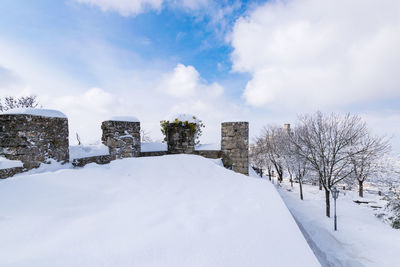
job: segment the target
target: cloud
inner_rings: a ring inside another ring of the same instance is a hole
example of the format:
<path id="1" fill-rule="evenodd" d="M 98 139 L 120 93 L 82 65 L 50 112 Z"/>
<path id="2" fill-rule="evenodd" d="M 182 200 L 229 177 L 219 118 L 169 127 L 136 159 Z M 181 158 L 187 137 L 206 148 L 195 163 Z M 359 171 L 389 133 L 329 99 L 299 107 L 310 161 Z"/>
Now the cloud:
<path id="1" fill-rule="evenodd" d="M 4 89 L 19 82 L 19 80 L 17 76 L 10 70 L 1 66 L 0 67 L 0 89 Z"/>
<path id="2" fill-rule="evenodd" d="M 217 83 L 208 84 L 200 78 L 200 75 L 197 71 L 193 66 L 186 66 L 182 64 L 178 64 L 171 73 L 166 74 L 161 82 L 159 86 L 159 90 L 163 91 L 172 96 L 180 98 L 187 97 L 192 97 L 198 94 L 206 95 L 216 97 L 220 96 L 223 92 L 223 87 Z"/>
<path id="3" fill-rule="evenodd" d="M 91 5 L 100 7 L 102 11 L 115 11 L 119 13 L 124 16 L 130 16 L 130 15 L 134 16 L 144 12 L 148 10 L 160 10 L 162 6 L 163 0 L 74 0 L 78 2 Z"/>
<path id="4" fill-rule="evenodd" d="M 86 4 L 99 7 L 103 12 L 112 11 L 117 12 L 123 16 L 135 16 L 141 13 L 152 10 L 161 11 L 163 4 L 167 4 L 173 7 L 177 7 L 189 10 L 196 10 L 207 7 L 208 4 L 213 1 L 207 0 L 74 0 L 79 3 Z"/>
<path id="5" fill-rule="evenodd" d="M 355 0 L 351 1 L 343 0 L 291 0 L 287 1 L 272 1 L 258 7 L 246 16 L 237 20 L 228 39 L 233 47 L 232 59 L 234 71 L 250 73 L 252 77 L 246 86 L 243 95 L 248 104 L 255 106 L 265 106 L 275 109 L 285 108 L 290 109 L 336 107 L 377 99 L 400 97 L 400 77 L 396 72 L 400 67 L 400 18 L 400 2 L 396 0 L 374 1 Z"/>

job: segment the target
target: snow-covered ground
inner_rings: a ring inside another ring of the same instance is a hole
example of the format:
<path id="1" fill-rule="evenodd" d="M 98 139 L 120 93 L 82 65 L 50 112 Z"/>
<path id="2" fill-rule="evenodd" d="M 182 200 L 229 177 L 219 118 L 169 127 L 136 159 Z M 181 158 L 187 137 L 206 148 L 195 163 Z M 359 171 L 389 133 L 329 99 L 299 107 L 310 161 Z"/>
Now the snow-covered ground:
<path id="1" fill-rule="evenodd" d="M 85 168 L 73 169 L 60 169 L 56 171 L 38 169 L 35 174 L 21 174 L 9 179 L 0 181 L 0 266 L 308 266 L 319 266 L 318 262 L 274 186 L 264 180 L 237 174 L 220 166 L 216 161 L 192 155 L 170 155 L 159 157 L 135 158 L 114 161 L 107 165 L 88 164 Z"/>
<path id="2" fill-rule="evenodd" d="M 304 200 L 300 201 L 298 184 L 295 183 L 292 190 L 288 182 L 284 182 L 282 187 L 278 189 L 282 197 L 306 236 L 323 266 L 400 266 L 400 230 L 393 229 L 388 225 L 383 222 L 373 214 L 379 211 L 375 207 L 384 205 L 379 196 L 366 193 L 364 198 L 358 198 L 358 192 L 352 191 L 341 191 L 337 203 L 338 232 L 333 231 L 333 199 L 331 202 L 331 218 L 325 217 L 325 201 L 324 192 L 319 190 L 317 186 L 304 185 Z M 369 204 L 356 204 L 353 200 L 369 201 Z"/>

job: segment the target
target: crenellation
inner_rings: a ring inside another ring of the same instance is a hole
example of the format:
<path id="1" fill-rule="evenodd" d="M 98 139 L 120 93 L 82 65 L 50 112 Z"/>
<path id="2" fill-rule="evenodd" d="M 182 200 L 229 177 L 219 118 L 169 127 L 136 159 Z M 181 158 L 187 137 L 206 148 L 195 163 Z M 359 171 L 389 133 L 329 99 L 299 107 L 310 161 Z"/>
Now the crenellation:
<path id="1" fill-rule="evenodd" d="M 224 165 L 231 168 L 236 172 L 248 175 L 248 166 L 249 162 L 248 155 L 249 137 L 249 133 L 248 122 L 225 122 L 221 124 L 221 148 L 223 156 L 223 161 Z"/>
<path id="2" fill-rule="evenodd" d="M 135 157 L 139 157 L 141 152 L 140 137 L 140 122 L 108 120 L 103 122 L 101 128 L 103 132 L 102 135 L 102 140 L 103 144 L 109 147 L 110 154 L 112 159 L 121 158 Z"/>

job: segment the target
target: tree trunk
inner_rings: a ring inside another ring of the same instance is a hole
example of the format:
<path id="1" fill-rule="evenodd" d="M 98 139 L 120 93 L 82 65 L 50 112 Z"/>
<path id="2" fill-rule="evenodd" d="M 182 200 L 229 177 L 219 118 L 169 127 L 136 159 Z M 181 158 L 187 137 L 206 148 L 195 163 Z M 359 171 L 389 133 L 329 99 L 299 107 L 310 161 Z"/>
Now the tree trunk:
<path id="1" fill-rule="evenodd" d="M 330 191 L 326 189 L 325 189 L 326 205 L 326 216 L 329 217 L 330 217 Z"/>
<path id="2" fill-rule="evenodd" d="M 363 181 L 360 181 L 359 179 L 359 196 L 362 197 L 363 197 Z"/>
<path id="3" fill-rule="evenodd" d="M 322 184 L 320 179 L 319 181 L 319 190 L 323 191 L 322 190 Z"/>
<path id="4" fill-rule="evenodd" d="M 303 200 L 303 195 L 302 186 L 302 182 L 299 178 L 300 195 L 300 199 Z"/>

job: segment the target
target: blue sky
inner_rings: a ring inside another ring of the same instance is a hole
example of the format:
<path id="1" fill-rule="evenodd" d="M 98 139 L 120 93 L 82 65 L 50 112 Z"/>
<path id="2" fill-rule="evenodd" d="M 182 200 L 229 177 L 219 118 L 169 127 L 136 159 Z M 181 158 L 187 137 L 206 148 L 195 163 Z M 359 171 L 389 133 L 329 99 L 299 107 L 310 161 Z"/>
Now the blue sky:
<path id="1" fill-rule="evenodd" d="M 367 121 L 374 132 L 394 137 L 396 150 L 400 132 L 400 79 L 397 74 L 400 63 L 400 24 L 398 14 L 400 7 L 396 0 L 384 0 L 381 5 L 375 1 L 345 0 L 231 1 L 194 0 L 75 0 L 56 1 L 2 0 L 0 7 L 0 96 L 11 95 L 37 94 L 44 107 L 59 109 L 68 115 L 71 132 L 79 132 L 83 139 L 90 143 L 100 137 L 99 122 L 112 115 L 134 115 L 140 118 L 143 126 L 156 139 L 160 138 L 159 121 L 176 113 L 194 113 L 206 123 L 203 142 L 219 142 L 219 123 L 224 120 L 248 120 L 251 124 L 251 134 L 255 136 L 263 125 L 272 124 L 295 123 L 297 114 L 319 110 L 326 112 L 355 113 Z"/>

